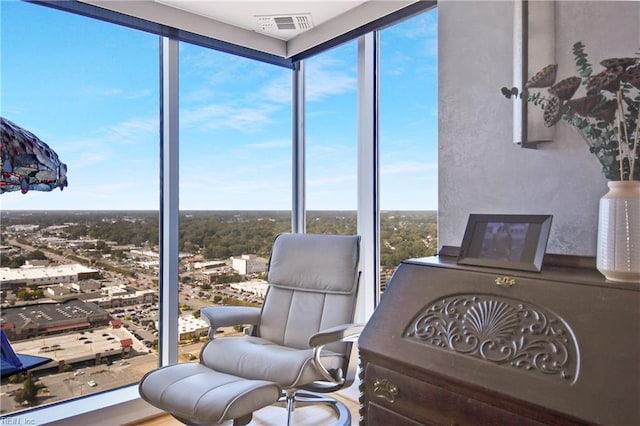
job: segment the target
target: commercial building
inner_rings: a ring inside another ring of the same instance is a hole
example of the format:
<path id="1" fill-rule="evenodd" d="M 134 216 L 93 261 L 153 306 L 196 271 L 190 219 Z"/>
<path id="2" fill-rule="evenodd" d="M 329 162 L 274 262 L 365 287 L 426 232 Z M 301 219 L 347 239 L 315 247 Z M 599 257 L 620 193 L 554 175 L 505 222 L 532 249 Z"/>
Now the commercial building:
<path id="1" fill-rule="evenodd" d="M 46 266 L 34 266 L 26 265 L 19 268 L 0 268 L 0 290 L 9 290 L 21 287 L 34 287 L 62 283 L 73 283 L 81 280 L 99 277 L 99 271 L 80 264 L 62 264 L 64 265 Z"/>
<path id="2" fill-rule="evenodd" d="M 30 339 L 39 336 L 55 334 L 77 330 L 81 330 L 108 325 L 110 317 L 109 313 L 94 303 L 74 299 L 59 303 L 43 303 L 2 309 L 0 320 L 0 326 L 10 340 L 17 340 Z"/>
<path id="3" fill-rule="evenodd" d="M 243 255 L 240 257 L 232 257 L 232 265 L 233 269 L 237 271 L 241 275 L 248 275 L 250 274 L 266 272 L 268 263 L 268 260 L 254 255 Z"/>

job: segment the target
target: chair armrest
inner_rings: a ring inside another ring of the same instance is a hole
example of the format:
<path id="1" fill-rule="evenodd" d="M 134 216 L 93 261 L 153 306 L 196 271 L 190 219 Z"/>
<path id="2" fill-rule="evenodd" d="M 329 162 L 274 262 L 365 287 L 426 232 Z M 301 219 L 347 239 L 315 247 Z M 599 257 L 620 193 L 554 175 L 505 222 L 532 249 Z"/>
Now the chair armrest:
<path id="1" fill-rule="evenodd" d="M 249 325 L 256 325 L 259 321 L 262 308 L 246 306 L 213 306 L 200 309 L 201 318 L 209 324 L 210 328 L 214 330 L 218 328 L 223 327 L 248 324 Z"/>
<path id="2" fill-rule="evenodd" d="M 309 344 L 313 349 L 314 363 L 321 375 L 327 380 L 341 386 L 345 384 L 348 378 L 345 377 L 345 373 L 341 367 L 328 371 L 322 363 L 321 357 L 321 353 L 325 345 L 337 342 L 354 342 L 364 328 L 364 324 L 360 324 L 348 323 L 323 330 L 311 336 L 309 340 Z"/>
<path id="3" fill-rule="evenodd" d="M 309 345 L 312 347 L 317 347 L 326 345 L 331 343 L 353 339 L 359 336 L 364 327 L 364 324 L 360 324 L 348 323 L 326 329 L 319 332 L 311 336 L 309 340 Z"/>

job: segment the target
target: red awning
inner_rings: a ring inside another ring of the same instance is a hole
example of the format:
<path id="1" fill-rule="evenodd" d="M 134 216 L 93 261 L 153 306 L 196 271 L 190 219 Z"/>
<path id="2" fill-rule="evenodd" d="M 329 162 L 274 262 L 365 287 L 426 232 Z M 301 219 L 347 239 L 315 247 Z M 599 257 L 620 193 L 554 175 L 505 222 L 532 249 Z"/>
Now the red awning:
<path id="1" fill-rule="evenodd" d="M 15 327 L 15 324 L 13 323 L 4 323 L 0 324 L 0 329 L 5 330 L 11 329 Z"/>
<path id="2" fill-rule="evenodd" d="M 49 332 L 58 331 L 77 328 L 87 327 L 91 325 L 90 322 L 80 322 L 82 323 L 78 323 L 63 325 L 50 327 L 46 328 L 46 330 L 45 331 Z"/>

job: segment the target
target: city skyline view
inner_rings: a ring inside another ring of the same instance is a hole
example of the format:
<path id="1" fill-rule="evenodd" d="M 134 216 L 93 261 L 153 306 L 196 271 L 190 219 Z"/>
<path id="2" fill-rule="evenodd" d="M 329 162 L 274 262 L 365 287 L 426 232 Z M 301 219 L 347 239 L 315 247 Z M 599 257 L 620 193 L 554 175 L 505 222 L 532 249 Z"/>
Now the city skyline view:
<path id="1" fill-rule="evenodd" d="M 2 37 L 1 115 L 38 136 L 54 150 L 68 167 L 69 187 L 49 193 L 4 193 L 0 201 L 4 210 L 156 210 L 159 206 L 159 71 L 158 36 L 19 1 L 1 1 Z M 180 42 L 180 210 L 291 210 L 291 72 L 287 69 Z M 381 32 L 380 117 L 381 208 L 385 210 L 437 210 L 437 87 L 436 10 L 415 17 Z M 311 210 L 355 210 L 357 199 L 357 42 L 350 42 L 306 60 L 306 117 L 307 208 Z"/>
<path id="2" fill-rule="evenodd" d="M 159 365 L 159 354 L 177 346 L 176 362 L 193 362 L 208 339 L 208 324 L 199 320 L 200 308 L 215 305 L 261 306 L 268 286 L 267 268 L 275 236 L 294 230 L 293 217 L 303 211 L 307 233 L 353 235 L 358 231 L 365 185 L 358 184 L 374 157 L 376 162 L 379 250 L 369 284 L 379 298 L 394 271 L 404 259 L 429 256 L 437 251 L 437 13 L 434 9 L 378 31 L 378 87 L 376 91 L 379 150 L 375 155 L 359 139 L 362 119 L 358 103 L 371 93 L 359 94 L 359 78 L 372 70 L 370 62 L 359 69 L 359 39 L 350 41 L 304 59 L 304 117 L 293 118 L 292 69 L 178 41 L 178 102 L 168 102 L 179 109 L 178 176 L 169 175 L 169 190 L 161 189 L 161 38 L 154 34 L 58 10 L 39 2 L 0 0 L 1 62 L 0 115 L 45 142 L 67 167 L 68 186 L 62 191 L 8 191 L 0 196 L 1 271 L 0 286 L 3 331 L 18 353 L 52 359 L 29 374 L 13 373 L 2 378 L 2 415 L 103 392 L 119 392 Z M 162 197 L 179 197 L 178 233 L 168 232 L 158 213 Z M 18 142 L 10 147 L 10 161 L 2 166 L 14 184 L 33 158 L 15 155 L 22 150 Z M 293 154 L 293 126 L 304 122 L 304 157 Z M 166 308 L 178 313 L 178 331 L 167 331 Z M 293 203 L 293 188 L 305 190 L 305 204 Z M 222 337 L 246 332 L 242 326 L 224 328 Z M 294 183 L 292 173 L 304 164 L 305 177 Z M 178 296 L 168 298 L 166 288 Z"/>

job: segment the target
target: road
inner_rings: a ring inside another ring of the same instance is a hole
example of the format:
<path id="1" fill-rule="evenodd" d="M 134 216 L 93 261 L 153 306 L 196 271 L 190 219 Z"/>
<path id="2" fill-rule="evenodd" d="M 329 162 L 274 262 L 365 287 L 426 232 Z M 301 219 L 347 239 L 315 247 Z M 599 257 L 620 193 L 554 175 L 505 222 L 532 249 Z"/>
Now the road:
<path id="1" fill-rule="evenodd" d="M 144 373 L 158 366 L 158 356 L 152 353 L 116 362 L 109 366 L 102 364 L 95 366 L 88 363 L 67 372 L 37 372 L 34 376 L 46 387 L 38 392 L 39 405 L 46 404 L 57 401 L 94 393 L 121 386 L 138 382 Z M 22 383 L 17 384 L 3 383 L 0 395 L 0 402 L 2 409 L 2 413 L 11 412 L 25 408 L 14 401 L 14 393 L 23 387 Z M 93 379 L 97 386 L 92 387 L 87 383 Z"/>
<path id="2" fill-rule="evenodd" d="M 146 354 L 139 355 L 124 361 L 116 361 L 111 365 L 102 364 L 96 366 L 89 362 L 74 366 L 73 370 L 61 373 L 51 370 L 37 372 L 33 373 L 45 387 L 39 393 L 39 405 L 45 404 L 111 389 L 117 387 L 138 382 L 143 375 L 158 366 L 158 354 L 151 350 Z M 136 278 L 126 278 L 119 274 L 102 270 L 103 277 L 115 283 L 124 283 L 138 289 L 157 289 L 158 276 L 136 269 Z M 197 297 L 200 287 L 182 284 L 179 299 L 181 303 L 191 307 L 192 311 L 184 311 L 183 315 L 190 314 L 202 308 L 214 305 L 211 299 L 201 299 Z M 0 405 L 2 414 L 25 409 L 14 401 L 15 392 L 23 387 L 23 383 L 11 384 L 5 379 L 0 390 Z M 203 343 L 179 346 L 179 363 L 197 359 Z M 152 342 L 157 338 L 152 331 L 126 319 L 130 331 L 139 335 L 141 339 Z M 77 263 L 65 256 L 46 250 L 45 254 L 52 261 L 61 264 Z M 211 294 L 215 293 L 236 298 L 242 297 L 238 292 L 226 289 L 207 290 Z M 14 239 L 7 242 L 21 248 L 25 254 L 38 248 L 20 243 Z M 224 335 L 238 334 L 232 327 L 224 329 Z M 94 381 L 97 386 L 89 386 L 89 381 Z"/>

